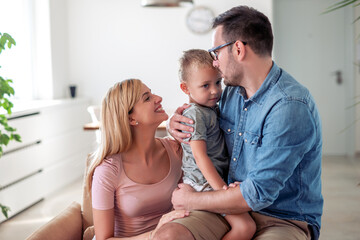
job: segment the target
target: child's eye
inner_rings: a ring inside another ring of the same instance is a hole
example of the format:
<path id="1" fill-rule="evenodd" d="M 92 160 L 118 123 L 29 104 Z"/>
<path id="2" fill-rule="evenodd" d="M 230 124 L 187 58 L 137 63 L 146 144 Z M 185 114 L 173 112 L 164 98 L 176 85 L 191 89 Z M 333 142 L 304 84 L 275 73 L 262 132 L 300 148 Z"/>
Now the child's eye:
<path id="1" fill-rule="evenodd" d="M 209 84 L 206 84 L 201 87 L 205 88 L 208 88 Z"/>

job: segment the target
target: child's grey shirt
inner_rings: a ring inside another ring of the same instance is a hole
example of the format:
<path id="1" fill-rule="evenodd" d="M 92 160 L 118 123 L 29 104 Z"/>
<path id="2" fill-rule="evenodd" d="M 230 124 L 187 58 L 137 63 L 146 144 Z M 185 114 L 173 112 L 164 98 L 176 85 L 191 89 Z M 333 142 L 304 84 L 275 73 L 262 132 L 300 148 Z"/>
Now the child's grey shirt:
<path id="1" fill-rule="evenodd" d="M 195 130 L 191 133 L 191 137 L 185 140 L 203 140 L 206 142 L 207 150 L 207 154 L 213 163 L 220 176 L 226 178 L 228 167 L 228 156 L 222 131 L 219 126 L 218 115 L 218 107 L 210 108 L 197 105 L 198 104 L 191 103 L 189 108 L 184 110 L 182 115 L 194 120 L 195 124 L 191 125 Z M 184 175 L 183 177 L 183 181 L 190 184 L 196 189 L 201 189 L 207 182 L 197 165 L 192 152 L 190 145 L 181 143 L 183 150 L 182 167 Z M 224 179 L 226 183 L 226 179 Z"/>

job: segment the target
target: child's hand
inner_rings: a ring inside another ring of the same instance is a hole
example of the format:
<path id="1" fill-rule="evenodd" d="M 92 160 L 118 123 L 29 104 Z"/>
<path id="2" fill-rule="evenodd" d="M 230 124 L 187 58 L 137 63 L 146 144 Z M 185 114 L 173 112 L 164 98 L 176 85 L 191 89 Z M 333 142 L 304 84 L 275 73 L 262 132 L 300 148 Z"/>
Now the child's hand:
<path id="1" fill-rule="evenodd" d="M 238 186 L 242 183 L 237 181 L 233 183 L 230 183 L 228 187 L 229 187 L 233 188 Z"/>

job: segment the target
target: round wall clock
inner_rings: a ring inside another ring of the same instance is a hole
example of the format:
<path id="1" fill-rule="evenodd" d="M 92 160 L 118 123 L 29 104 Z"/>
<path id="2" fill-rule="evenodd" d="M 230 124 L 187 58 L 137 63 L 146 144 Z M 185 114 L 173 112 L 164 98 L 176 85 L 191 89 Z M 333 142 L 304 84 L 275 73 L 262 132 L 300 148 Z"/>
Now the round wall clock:
<path id="1" fill-rule="evenodd" d="M 186 17 L 186 23 L 189 29 L 193 32 L 199 34 L 204 34 L 208 32 L 212 29 L 212 26 L 213 20 L 215 16 L 213 12 L 210 8 L 203 6 L 196 6 L 190 10 Z"/>

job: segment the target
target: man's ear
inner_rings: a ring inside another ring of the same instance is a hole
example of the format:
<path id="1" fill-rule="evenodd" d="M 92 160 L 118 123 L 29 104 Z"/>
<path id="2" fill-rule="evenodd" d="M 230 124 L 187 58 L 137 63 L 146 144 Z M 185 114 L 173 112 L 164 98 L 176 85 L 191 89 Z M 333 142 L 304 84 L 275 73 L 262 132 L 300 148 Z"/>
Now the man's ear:
<path id="1" fill-rule="evenodd" d="M 181 82 L 180 85 L 181 90 L 186 94 L 189 95 L 189 91 L 187 86 L 185 82 Z"/>
<path id="2" fill-rule="evenodd" d="M 242 41 L 237 40 L 239 41 L 236 41 L 234 45 L 235 45 L 235 52 L 236 50 L 235 55 L 236 59 L 242 60 L 244 59 L 246 54 L 246 50 L 245 46 Z"/>

